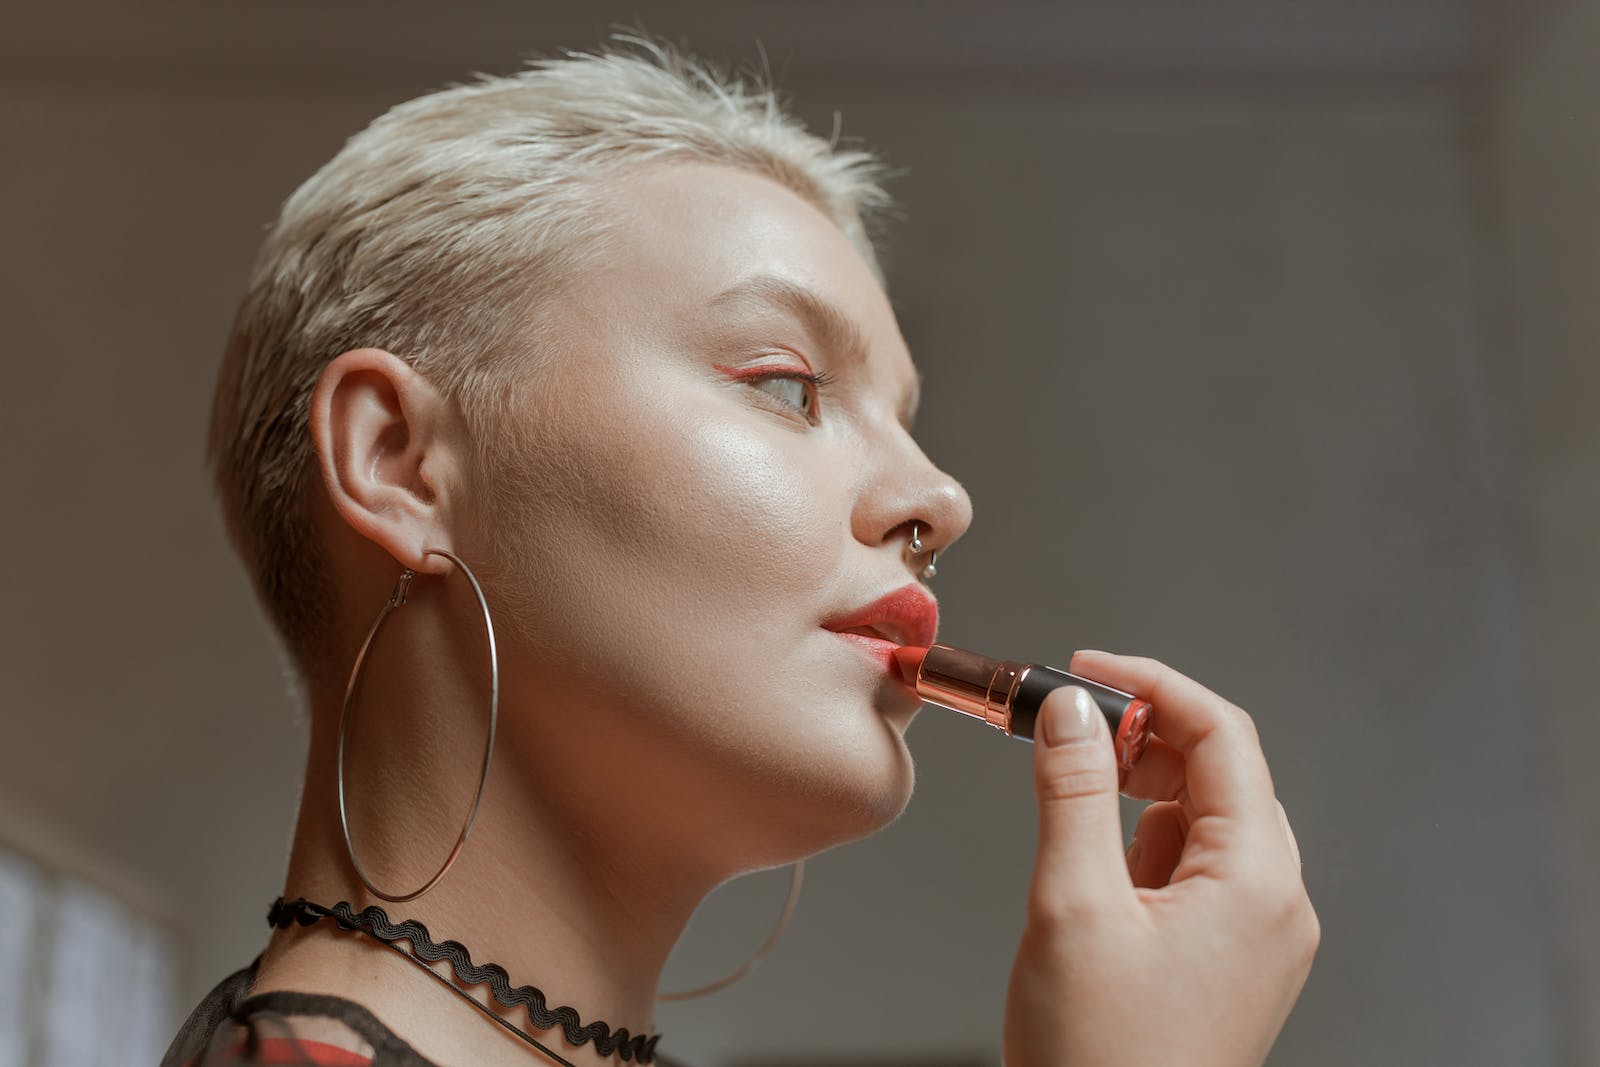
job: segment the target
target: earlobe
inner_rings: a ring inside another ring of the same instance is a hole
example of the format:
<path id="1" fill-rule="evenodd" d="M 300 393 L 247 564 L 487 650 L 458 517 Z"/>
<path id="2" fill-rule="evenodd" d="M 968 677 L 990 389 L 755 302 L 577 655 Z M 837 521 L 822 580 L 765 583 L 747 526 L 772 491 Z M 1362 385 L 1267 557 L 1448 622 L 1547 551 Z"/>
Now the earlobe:
<path id="1" fill-rule="evenodd" d="M 448 404 L 428 381 L 397 356 L 375 348 L 344 352 L 324 369 L 311 396 L 310 425 L 325 490 L 336 514 L 356 533 L 387 551 L 401 565 L 424 573 L 440 569 L 440 558 L 426 556 L 424 549 L 448 543 L 443 515 L 444 495 L 435 475 L 440 466 L 436 453 L 447 446 L 440 433 Z"/>

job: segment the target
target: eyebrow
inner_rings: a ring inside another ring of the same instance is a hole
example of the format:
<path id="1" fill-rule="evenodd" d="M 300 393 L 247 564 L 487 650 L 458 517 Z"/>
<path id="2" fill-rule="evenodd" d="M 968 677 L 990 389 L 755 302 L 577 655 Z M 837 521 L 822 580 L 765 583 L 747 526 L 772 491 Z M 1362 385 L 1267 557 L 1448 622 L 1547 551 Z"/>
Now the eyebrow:
<path id="1" fill-rule="evenodd" d="M 760 275 L 738 283 L 714 297 L 710 306 L 752 304 L 776 307 L 796 318 L 815 341 L 844 360 L 860 365 L 867 363 L 868 349 L 860 330 L 849 316 L 811 290 L 786 279 L 770 275 Z M 922 378 L 921 372 L 915 372 L 915 383 L 899 416 L 901 423 L 909 432 L 919 404 Z"/>

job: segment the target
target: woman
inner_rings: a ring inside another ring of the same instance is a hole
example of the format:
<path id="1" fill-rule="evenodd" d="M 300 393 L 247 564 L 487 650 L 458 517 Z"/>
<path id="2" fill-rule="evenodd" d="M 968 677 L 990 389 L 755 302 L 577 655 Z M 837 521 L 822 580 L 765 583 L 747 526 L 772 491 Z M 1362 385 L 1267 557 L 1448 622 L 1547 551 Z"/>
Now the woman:
<path id="1" fill-rule="evenodd" d="M 312 737 L 285 890 L 267 951 L 197 1007 L 165 1061 L 371 1064 L 662 1061 L 649 1034 L 662 964 L 698 902 L 731 875 L 793 862 L 887 825 L 909 800 L 913 769 L 902 735 L 920 703 L 893 668 L 893 648 L 932 640 L 937 611 L 922 582 L 972 517 L 966 492 L 923 455 L 910 434 L 919 381 L 882 286 L 866 227 L 884 203 L 872 159 L 809 136 L 762 92 L 722 81 L 677 55 L 650 49 L 567 58 L 412 101 L 381 117 L 290 198 L 265 243 L 222 363 L 210 452 L 228 528 L 304 682 Z M 1151 801 L 1125 858 L 1117 813 L 1118 777 L 1103 718 L 1080 689 L 1050 695 L 1036 752 L 1041 842 L 1002 1035 L 1007 1064 L 1259 1064 L 1298 994 L 1318 938 L 1292 839 L 1247 716 L 1156 662 L 1079 652 L 1072 669 L 1153 700 L 1158 736 L 1122 788 Z"/>

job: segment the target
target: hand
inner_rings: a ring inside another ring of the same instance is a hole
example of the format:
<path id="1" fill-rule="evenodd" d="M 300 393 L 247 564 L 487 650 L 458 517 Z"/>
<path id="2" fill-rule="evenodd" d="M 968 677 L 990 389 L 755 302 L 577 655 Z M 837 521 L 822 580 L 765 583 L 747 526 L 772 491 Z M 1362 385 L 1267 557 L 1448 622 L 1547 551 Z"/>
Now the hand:
<path id="1" fill-rule="evenodd" d="M 1040 813 L 1038 852 L 1022 943 L 1013 968 L 1005 1019 L 1006 1067 L 1153 1067 L 1260 1067 L 1304 984 L 1321 933 L 1301 877 L 1298 847 L 1275 792 L 1253 723 L 1244 712 L 1174 670 L 1151 660 L 1080 651 L 1070 670 L 1145 698 L 1154 705 L 1154 736 L 1141 760 L 1120 785 L 1129 795 L 1150 800 L 1124 858 L 1118 807 L 1118 773 L 1105 720 L 1085 691 L 1072 686 L 1054 691 L 1043 704 L 1035 764 Z"/>

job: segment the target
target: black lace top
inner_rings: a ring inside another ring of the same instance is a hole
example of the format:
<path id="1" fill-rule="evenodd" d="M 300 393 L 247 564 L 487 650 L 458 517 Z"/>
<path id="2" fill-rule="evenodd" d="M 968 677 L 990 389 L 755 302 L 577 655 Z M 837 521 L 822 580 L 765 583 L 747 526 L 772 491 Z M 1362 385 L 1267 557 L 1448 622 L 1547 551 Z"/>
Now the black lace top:
<path id="1" fill-rule="evenodd" d="M 178 1032 L 161 1062 L 161 1067 L 234 1067 L 238 1065 L 282 1065 L 286 1067 L 440 1067 L 411 1047 L 361 1005 L 341 997 L 287 992 L 250 993 L 259 960 L 226 978 L 200 1002 Z M 686 1067 L 657 1053 L 653 1062 L 661 1067 Z M 529 1048 L 529 1064 L 543 1061 L 539 1053 Z"/>

